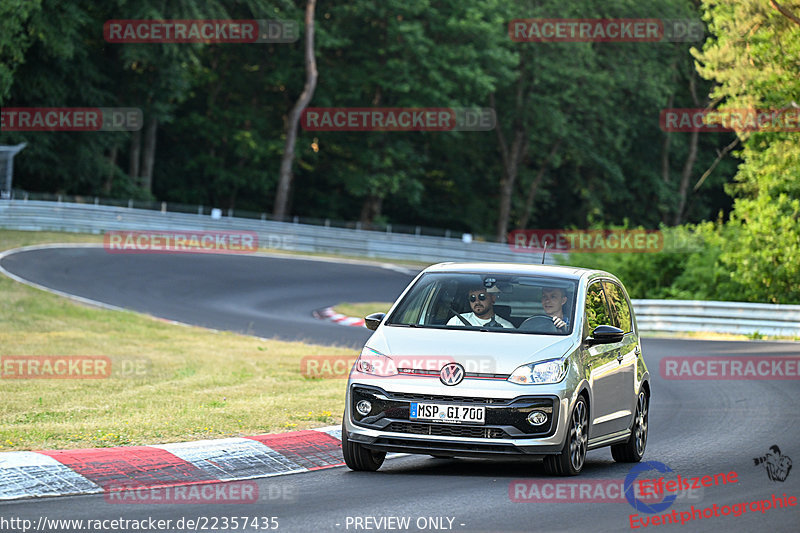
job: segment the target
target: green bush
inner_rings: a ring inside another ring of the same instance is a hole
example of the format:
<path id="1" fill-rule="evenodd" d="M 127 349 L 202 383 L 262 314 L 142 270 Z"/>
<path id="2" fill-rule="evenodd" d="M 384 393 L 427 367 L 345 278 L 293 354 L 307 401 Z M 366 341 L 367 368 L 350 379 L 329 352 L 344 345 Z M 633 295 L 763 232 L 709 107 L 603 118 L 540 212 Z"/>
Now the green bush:
<path id="1" fill-rule="evenodd" d="M 756 201 L 762 205 L 753 210 L 761 214 L 760 218 L 743 219 L 735 216 L 728 223 L 710 222 L 661 229 L 665 245 L 662 251 L 654 253 L 621 253 L 571 254 L 562 260 L 562 264 L 605 270 L 617 276 L 627 288 L 632 298 L 736 301 L 792 304 L 800 302 L 800 201 L 782 196 L 776 199 L 764 197 Z"/>

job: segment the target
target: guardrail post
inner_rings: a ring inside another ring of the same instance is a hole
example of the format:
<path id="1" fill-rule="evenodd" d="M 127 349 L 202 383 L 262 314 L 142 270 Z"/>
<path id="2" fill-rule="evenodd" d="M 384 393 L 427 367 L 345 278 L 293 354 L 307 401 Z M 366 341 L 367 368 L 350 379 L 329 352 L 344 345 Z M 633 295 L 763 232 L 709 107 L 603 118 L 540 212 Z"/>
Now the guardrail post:
<path id="1" fill-rule="evenodd" d="M 58 197 L 57 203 L 58 201 L 58 203 L 62 203 L 62 195 L 59 194 Z"/>
<path id="2" fill-rule="evenodd" d="M 94 199 L 94 205 L 99 205 L 99 198 L 96 196 Z"/>
<path id="3" fill-rule="evenodd" d="M 204 206 L 200 205 L 198 207 L 198 215 L 202 215 L 203 213 L 203 207 Z"/>
<path id="4" fill-rule="evenodd" d="M 416 226 L 415 231 L 415 235 L 419 237 L 421 234 L 421 228 L 420 226 Z"/>
<path id="5" fill-rule="evenodd" d="M 128 201 L 128 209 L 132 209 L 133 207 L 133 201 L 134 200 L 130 199 Z"/>
<path id="6" fill-rule="evenodd" d="M 326 218 L 324 222 L 324 226 L 326 227 L 330 227 L 330 219 Z"/>
<path id="7" fill-rule="evenodd" d="M 261 219 L 262 221 L 266 221 L 266 213 L 262 213 L 261 215 Z"/>
<path id="8" fill-rule="evenodd" d="M 386 229 L 386 233 L 392 233 L 392 226 L 391 224 L 387 224 Z"/>
<path id="9" fill-rule="evenodd" d="M 362 228 L 361 222 L 359 220 L 357 223 L 356 221 L 355 229 L 357 230 L 361 230 Z"/>
<path id="10" fill-rule="evenodd" d="M 227 216 L 230 218 L 234 217 L 233 216 L 233 209 L 229 207 Z"/>
<path id="11" fill-rule="evenodd" d="M 445 238 L 449 238 L 448 239 L 451 237 L 451 233 L 449 229 L 446 229 L 445 232 Z"/>
<path id="12" fill-rule="evenodd" d="M 166 202 L 162 202 L 161 205 L 161 211 L 162 213 L 166 213 L 167 211 L 167 204 Z"/>
<path id="13" fill-rule="evenodd" d="M 294 224 L 298 224 L 299 222 L 299 216 L 294 216 L 293 218 L 293 222 Z"/>

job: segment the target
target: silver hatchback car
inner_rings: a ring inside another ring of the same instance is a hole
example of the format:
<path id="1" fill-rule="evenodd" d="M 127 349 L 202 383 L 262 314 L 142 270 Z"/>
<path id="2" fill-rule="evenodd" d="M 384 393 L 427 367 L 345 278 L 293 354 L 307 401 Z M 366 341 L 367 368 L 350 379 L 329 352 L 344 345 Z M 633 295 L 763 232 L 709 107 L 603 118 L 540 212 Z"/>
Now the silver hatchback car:
<path id="1" fill-rule="evenodd" d="M 574 476 L 581 471 L 588 450 L 610 445 L 615 461 L 636 463 L 642 459 L 647 441 L 650 385 L 631 302 L 619 279 L 606 272 L 579 268 L 495 263 L 444 263 L 428 267 L 413 280 L 387 314 L 377 313 L 366 318 L 366 326 L 374 331 L 349 375 L 342 432 L 344 462 L 353 470 L 376 471 L 382 464 L 387 452 L 427 454 L 437 457 L 492 457 L 513 455 L 541 458 L 548 473 Z"/>

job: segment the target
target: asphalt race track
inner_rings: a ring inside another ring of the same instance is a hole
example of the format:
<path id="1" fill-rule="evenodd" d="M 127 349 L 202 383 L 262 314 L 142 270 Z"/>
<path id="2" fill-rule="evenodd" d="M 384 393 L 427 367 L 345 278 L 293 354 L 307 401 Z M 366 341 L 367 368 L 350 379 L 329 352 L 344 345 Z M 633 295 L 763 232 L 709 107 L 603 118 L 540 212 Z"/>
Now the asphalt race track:
<path id="1" fill-rule="evenodd" d="M 515 480 L 574 483 L 596 480 L 624 480 L 631 467 L 613 462 L 608 448 L 589 452 L 582 475 L 567 479 L 546 477 L 539 462 L 435 459 L 423 455 L 389 459 L 378 473 L 354 473 L 342 468 L 258 480 L 260 499 L 257 504 L 218 506 L 196 505 L 126 505 L 106 502 L 102 494 L 0 503 L 0 518 L 25 518 L 37 523 L 40 517 L 68 519 L 169 519 L 217 517 L 217 527 L 206 531 L 229 531 L 220 527 L 222 517 L 278 517 L 278 531 L 305 532 L 338 531 L 396 531 L 397 521 L 386 522 L 387 517 L 410 518 L 408 531 L 630 531 L 629 515 L 652 516 L 635 510 L 629 503 L 512 502 L 509 490 Z M 310 310 L 343 301 L 391 300 L 409 281 L 411 275 L 369 266 L 261 257 L 109 255 L 99 249 L 58 249 L 15 254 L 4 259 L 1 266 L 15 274 L 56 289 L 175 320 L 217 328 L 325 342 L 355 343 L 367 337 L 365 330 L 322 323 L 310 317 Z M 698 490 L 687 499 L 678 499 L 667 512 L 737 504 L 784 495 L 800 497 L 800 467 L 795 466 L 784 481 L 772 481 L 754 461 L 776 444 L 785 456 L 800 462 L 800 383 L 796 380 L 677 381 L 661 379 L 658 362 L 665 356 L 737 356 L 798 355 L 798 343 L 644 339 L 643 347 L 652 378 L 650 429 L 645 461 L 661 461 L 683 477 L 696 477 L 736 471 L 738 483 Z M 679 525 L 650 525 L 637 531 L 799 531 L 800 506 L 765 511 L 749 510 L 740 516 L 709 517 Z"/>
<path id="2" fill-rule="evenodd" d="M 418 271 L 394 270 L 373 266 L 247 255 L 185 254 L 110 254 L 101 248 L 43 248 L 9 255 L 0 261 L 0 266 L 13 274 L 46 287 L 108 304 L 190 324 L 259 336 L 361 347 L 371 333 L 365 328 L 346 327 L 317 320 L 310 315 L 313 310 L 347 301 L 394 301 Z"/>

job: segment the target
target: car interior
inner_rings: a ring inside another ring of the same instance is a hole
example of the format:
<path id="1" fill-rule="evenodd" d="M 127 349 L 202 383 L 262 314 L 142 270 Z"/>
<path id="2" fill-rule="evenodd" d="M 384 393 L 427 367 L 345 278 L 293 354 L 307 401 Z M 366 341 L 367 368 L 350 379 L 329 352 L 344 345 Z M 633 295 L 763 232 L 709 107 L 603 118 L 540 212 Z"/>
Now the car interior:
<path id="1" fill-rule="evenodd" d="M 541 305 L 542 286 L 528 286 L 507 284 L 497 284 L 500 291 L 496 293 L 496 301 L 493 309 L 497 315 L 513 324 L 515 328 L 527 331 L 555 332 L 555 328 L 543 320 L 534 317 L 547 315 Z M 466 296 L 471 288 L 466 283 L 444 283 L 438 299 L 439 304 L 433 306 L 435 310 L 426 323 L 444 326 L 457 312 L 462 314 L 471 313 L 471 308 Z M 572 317 L 572 310 L 571 306 L 573 299 L 572 290 L 566 290 L 567 301 L 563 308 L 565 316 Z"/>

